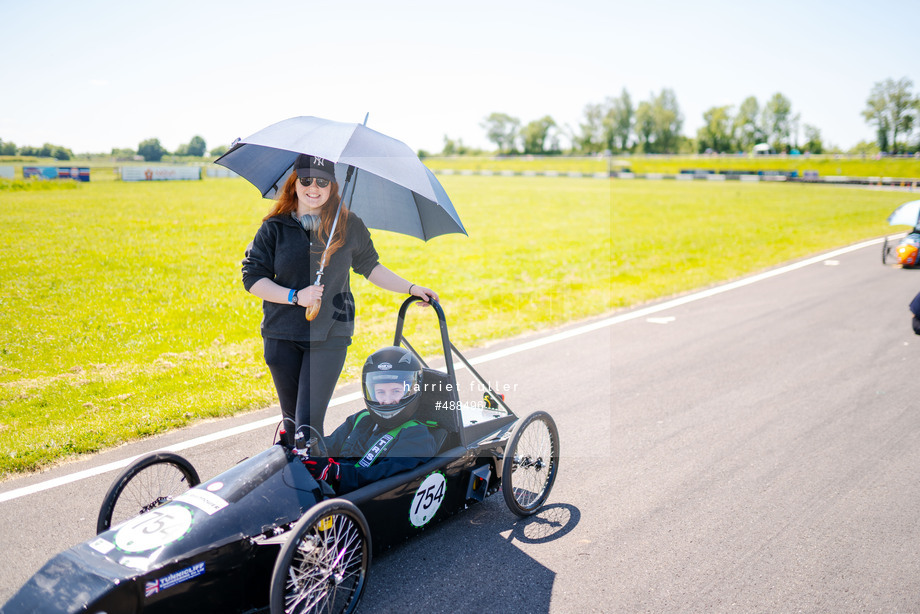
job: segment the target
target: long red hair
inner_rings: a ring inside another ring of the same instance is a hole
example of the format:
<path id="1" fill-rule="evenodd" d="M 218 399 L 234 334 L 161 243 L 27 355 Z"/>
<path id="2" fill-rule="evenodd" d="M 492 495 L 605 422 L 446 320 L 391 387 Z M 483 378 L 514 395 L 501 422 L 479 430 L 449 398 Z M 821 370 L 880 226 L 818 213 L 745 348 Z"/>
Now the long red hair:
<path id="1" fill-rule="evenodd" d="M 320 228 L 317 234 L 321 244 L 319 251 L 324 250 L 329 239 L 340 199 L 337 182 L 333 181 L 330 185 L 330 197 L 320 210 Z M 279 215 L 289 215 L 297 210 L 298 200 L 296 192 L 296 183 L 299 179 L 293 171 L 278 194 L 277 200 L 263 221 Z M 348 214 L 347 208 L 343 205 L 336 229 L 336 233 L 331 243 L 326 257 L 327 261 L 345 242 Z"/>

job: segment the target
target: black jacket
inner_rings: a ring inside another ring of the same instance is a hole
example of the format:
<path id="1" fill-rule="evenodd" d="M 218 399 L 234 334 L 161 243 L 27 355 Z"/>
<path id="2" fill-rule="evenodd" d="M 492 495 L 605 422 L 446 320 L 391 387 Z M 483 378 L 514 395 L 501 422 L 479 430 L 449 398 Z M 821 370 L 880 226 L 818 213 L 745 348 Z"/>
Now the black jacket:
<path id="1" fill-rule="evenodd" d="M 343 494 L 370 483 L 418 466 L 435 456 L 438 450 L 434 427 L 411 420 L 400 428 L 394 437 L 372 461 L 367 457 L 369 451 L 388 433 L 377 426 L 368 411 L 364 410 L 348 417 L 326 440 L 328 451 L 340 464 L 338 493 Z"/>
<path id="2" fill-rule="evenodd" d="M 348 211 L 346 242 L 329 258 L 321 283 L 325 285 L 321 309 L 312 322 L 306 320 L 304 307 L 263 301 L 263 318 L 261 329 L 263 337 L 303 342 L 322 341 L 334 336 L 351 337 L 354 331 L 355 306 L 349 283 L 350 268 L 367 278 L 380 261 L 367 228 L 358 216 Z M 278 215 L 264 221 L 247 249 L 242 265 L 242 280 L 247 292 L 259 279 L 267 278 L 284 287 L 300 290 L 314 283 L 324 245 L 289 215 Z"/>

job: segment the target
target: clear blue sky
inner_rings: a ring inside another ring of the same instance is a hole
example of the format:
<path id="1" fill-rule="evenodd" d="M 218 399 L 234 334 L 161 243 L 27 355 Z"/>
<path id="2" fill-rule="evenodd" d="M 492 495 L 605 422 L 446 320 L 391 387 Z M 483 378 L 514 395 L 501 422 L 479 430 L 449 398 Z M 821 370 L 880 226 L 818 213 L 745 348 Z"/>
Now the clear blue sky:
<path id="1" fill-rule="evenodd" d="M 0 139 L 22 145 L 59 144 L 78 152 L 109 152 L 113 147 L 136 148 L 141 140 L 156 137 L 170 151 L 200 133 L 211 147 L 232 142 L 276 121 L 301 114 L 359 123 L 369 111 L 369 126 L 406 142 L 412 148 L 440 152 L 445 134 L 469 145 L 491 148 L 479 123 L 492 112 L 504 112 L 526 123 L 546 115 L 577 130 L 587 103 L 600 103 L 626 88 L 636 103 L 665 88 L 674 89 L 684 117 L 684 134 L 695 135 L 703 112 L 711 106 L 738 105 L 749 95 L 762 104 L 777 91 L 789 98 L 802 123 L 818 126 L 826 142 L 846 148 L 875 135 L 860 115 L 873 84 L 886 78 L 910 77 L 920 94 L 920 53 L 915 49 L 920 6 L 916 0 L 739 2 L 727 0 L 671 1 L 570 0 L 561 2 L 503 0 L 452 2 L 394 0 L 308 1 L 167 0 L 147 2 L 88 0 L 81 2 L 0 0 L 4 58 L 0 65 Z"/>

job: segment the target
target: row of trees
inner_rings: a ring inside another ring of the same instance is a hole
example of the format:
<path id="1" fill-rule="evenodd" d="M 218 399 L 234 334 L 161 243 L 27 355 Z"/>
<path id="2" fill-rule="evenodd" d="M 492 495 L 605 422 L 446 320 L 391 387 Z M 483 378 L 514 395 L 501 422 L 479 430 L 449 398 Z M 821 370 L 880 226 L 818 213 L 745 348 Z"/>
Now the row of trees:
<path id="1" fill-rule="evenodd" d="M 572 153 L 595 154 L 606 151 L 640 153 L 745 152 L 762 143 L 767 144 L 772 151 L 785 152 L 800 150 L 821 154 L 826 148 L 819 128 L 812 124 L 802 123 L 800 113 L 794 112 L 792 102 L 779 91 L 762 104 L 753 96 L 746 97 L 735 110 L 735 105 L 711 107 L 702 114 L 703 124 L 693 139 L 681 134 L 684 119 L 674 91 L 667 88 L 636 104 L 625 87 L 619 95 L 597 104 L 588 104 L 577 130 L 559 125 L 549 116 L 523 124 L 519 119 L 504 113 L 491 113 L 481 124 L 489 141 L 495 145 L 499 153 L 549 154 L 561 152 L 560 140 L 568 139 Z M 878 152 L 901 153 L 920 149 L 920 144 L 909 144 L 914 126 L 920 124 L 920 98 L 912 94 L 913 83 L 907 77 L 897 81 L 890 79 L 874 84 L 863 115 L 867 122 L 877 127 Z M 471 153 L 462 143 L 445 137 L 444 155 Z M 866 144 L 860 143 L 855 148 L 865 152 Z"/>
<path id="2" fill-rule="evenodd" d="M 761 107 L 756 97 L 750 96 L 741 103 L 736 114 L 732 112 L 732 106 L 712 107 L 703 113 L 704 125 L 696 132 L 700 151 L 726 152 L 731 151 L 750 151 L 757 143 L 767 143 L 772 151 L 787 152 L 801 148 L 812 153 L 823 153 L 824 147 L 820 130 L 812 124 L 801 125 L 803 140 L 800 140 L 800 113 L 793 113 L 791 101 L 780 93 L 776 93 Z"/>
<path id="3" fill-rule="evenodd" d="M 580 124 L 579 131 L 572 140 L 574 148 L 584 153 L 614 152 L 675 153 L 687 149 L 686 139 L 680 134 L 684 119 L 673 90 L 665 88 L 658 94 L 652 94 L 649 99 L 635 105 L 625 87 L 619 96 L 608 98 L 604 104 L 588 104 L 584 110 L 584 122 Z"/>
<path id="4" fill-rule="evenodd" d="M 867 102 L 863 115 L 867 122 L 876 127 L 877 140 L 880 151 L 900 153 L 910 150 L 909 139 L 920 114 L 920 96 L 914 96 L 912 92 L 913 84 L 911 80 L 905 77 L 896 81 L 890 78 L 874 84 Z M 898 140 L 899 135 L 903 137 L 902 141 Z"/>
<path id="5" fill-rule="evenodd" d="M 0 155 L 17 156 L 15 155 L 42 157 L 49 157 L 64 161 L 72 159 L 75 156 L 71 150 L 62 146 L 46 143 L 40 147 L 34 147 L 30 146 L 18 147 L 12 142 L 4 141 L 0 138 Z"/>
<path id="6" fill-rule="evenodd" d="M 516 153 L 535 154 L 560 152 L 560 138 L 569 138 L 574 153 L 593 154 L 603 152 L 660 153 L 723 152 L 748 151 L 757 143 L 768 142 L 775 151 L 789 151 L 798 147 L 799 115 L 793 112 L 790 100 L 778 92 L 761 107 L 756 97 L 750 96 L 742 102 L 737 113 L 732 112 L 732 106 L 712 107 L 703 113 L 704 126 L 698 130 L 696 139 L 690 139 L 681 134 L 684 120 L 675 92 L 667 88 L 636 105 L 626 88 L 618 96 L 609 98 L 603 103 L 586 105 L 583 119 L 577 132 L 566 126 L 560 127 L 551 117 L 547 116 L 524 125 L 518 119 L 503 113 L 492 113 L 482 123 L 488 138 L 502 154 Z M 823 149 L 819 129 L 805 124 L 805 147 L 816 154 Z M 455 143 L 445 138 L 445 148 Z M 444 153 L 462 153 L 457 150 Z"/>
<path id="7" fill-rule="evenodd" d="M 157 138 L 146 139 L 139 144 L 136 152 L 129 149 L 112 149 L 112 155 L 118 158 L 124 158 L 136 156 L 142 157 L 146 162 L 157 162 L 162 160 L 164 156 L 170 155 L 181 157 L 203 157 L 207 154 L 214 156 L 218 156 L 224 153 L 229 147 L 223 146 L 215 148 L 208 152 L 206 142 L 203 137 L 197 135 L 191 138 L 190 143 L 180 145 L 172 154 L 164 147 Z"/>
<path id="8" fill-rule="evenodd" d="M 496 144 L 500 154 L 521 151 L 526 154 L 555 153 L 561 153 L 558 125 L 549 115 L 522 126 L 520 120 L 503 113 L 493 113 L 480 125 L 486 130 L 488 139 Z"/>
<path id="9" fill-rule="evenodd" d="M 143 141 L 138 145 L 137 155 L 143 157 L 145 161 L 159 162 L 165 156 L 171 153 L 165 149 L 157 138 L 151 138 Z M 195 135 L 189 143 L 180 145 L 172 155 L 179 156 L 204 157 L 207 152 L 207 147 L 205 139 L 199 135 Z M 113 150 L 113 155 L 118 151 L 122 156 L 131 152 L 129 150 Z M 224 148 L 221 153 L 226 149 Z"/>
<path id="10" fill-rule="evenodd" d="M 205 139 L 197 135 L 191 138 L 189 143 L 180 145 L 175 152 L 170 153 L 160 142 L 157 138 L 146 139 L 139 144 L 137 150 L 116 148 L 111 151 L 111 155 L 117 158 L 132 158 L 138 156 L 149 162 L 160 162 L 166 155 L 198 157 L 203 157 L 208 153 L 213 156 L 221 155 L 229 148 L 225 146 L 217 147 L 208 152 Z M 49 157 L 64 161 L 73 159 L 74 155 L 71 150 L 57 145 L 46 144 L 41 147 L 34 147 L 28 146 L 18 147 L 13 143 L 0 140 L 0 155 L 19 156 Z"/>

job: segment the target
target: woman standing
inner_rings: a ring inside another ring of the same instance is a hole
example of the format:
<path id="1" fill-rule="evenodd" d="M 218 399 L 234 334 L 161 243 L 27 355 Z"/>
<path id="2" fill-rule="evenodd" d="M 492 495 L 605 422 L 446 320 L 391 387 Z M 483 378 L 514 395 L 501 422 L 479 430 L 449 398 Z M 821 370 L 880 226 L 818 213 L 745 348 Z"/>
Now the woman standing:
<path id="1" fill-rule="evenodd" d="M 263 300 L 262 334 L 264 342 L 264 355 L 279 397 L 288 443 L 293 440 L 293 434 L 309 425 L 322 434 L 324 417 L 336 383 L 341 373 L 354 330 L 355 302 L 349 286 L 349 269 L 353 269 L 377 286 L 390 291 L 414 295 L 427 302 L 439 296 L 432 290 L 407 281 L 381 264 L 368 231 L 361 219 L 343 207 L 333 237 L 329 237 L 340 199 L 332 162 L 315 156 L 300 155 L 274 206 L 266 217 L 247 250 L 242 265 L 242 276 L 245 289 Z M 313 285 L 327 243 L 329 247 L 321 285 Z M 321 299 L 321 308 L 312 320 L 307 319 L 305 309 Z"/>

